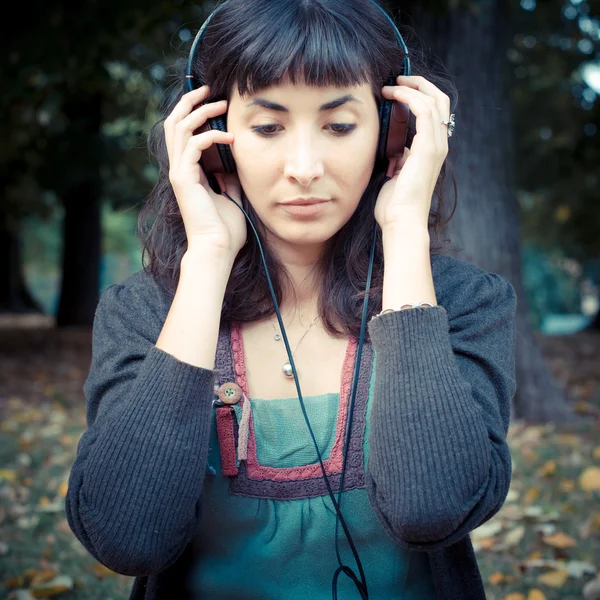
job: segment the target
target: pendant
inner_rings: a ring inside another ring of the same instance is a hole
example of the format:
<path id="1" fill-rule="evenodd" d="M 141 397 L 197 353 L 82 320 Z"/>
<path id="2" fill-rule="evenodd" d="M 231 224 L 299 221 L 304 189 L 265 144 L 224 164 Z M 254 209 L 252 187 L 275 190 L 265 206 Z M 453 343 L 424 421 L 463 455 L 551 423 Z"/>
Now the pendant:
<path id="1" fill-rule="evenodd" d="M 286 378 L 293 378 L 293 371 L 291 365 L 289 361 L 287 361 L 283 366 L 283 372 Z"/>
<path id="2" fill-rule="evenodd" d="M 277 342 L 278 341 L 282 338 L 281 337 L 279 334 L 280 333 L 275 333 L 274 338 Z"/>

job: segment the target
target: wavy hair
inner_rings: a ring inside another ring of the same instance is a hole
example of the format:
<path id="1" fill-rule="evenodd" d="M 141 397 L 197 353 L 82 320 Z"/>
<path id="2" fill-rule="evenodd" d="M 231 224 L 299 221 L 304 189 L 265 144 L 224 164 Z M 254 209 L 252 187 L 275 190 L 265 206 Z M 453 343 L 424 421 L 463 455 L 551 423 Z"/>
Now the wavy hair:
<path id="1" fill-rule="evenodd" d="M 390 74 L 398 75 L 403 73 L 403 51 L 389 22 L 372 0 L 226 0 L 207 26 L 195 57 L 194 74 L 199 81 L 210 86 L 212 99 L 230 99 L 235 85 L 241 96 L 287 81 L 314 86 L 350 86 L 370 83 L 378 107 L 382 99 L 381 88 Z M 370 180 L 352 217 L 327 243 L 314 270 L 320 277 L 318 307 L 323 327 L 334 337 L 359 336 L 374 221 L 374 207 L 385 176 L 385 165 L 376 164 Z M 142 242 L 142 262 L 146 271 L 170 294 L 174 294 L 178 283 L 181 259 L 187 248 L 184 225 L 168 175 L 169 164 L 162 124 L 184 93 L 184 67 L 172 74 L 174 83 L 159 108 L 160 118 L 150 131 L 147 147 L 159 166 L 158 179 L 139 215 L 138 232 Z M 275 311 L 256 238 L 248 225 L 248 241 L 236 256 L 225 292 L 220 323 L 253 321 L 273 315 Z M 442 231 L 456 210 L 457 188 L 450 161 L 447 156 L 436 184 L 428 225 L 431 254 L 442 254 L 450 249 L 449 240 L 442 238 Z M 266 240 L 262 223 L 242 189 L 242 205 L 258 230 L 278 304 L 282 301 L 284 290 L 293 290 L 286 269 Z M 422 75 L 450 96 L 452 113 L 457 101 L 457 90 L 451 79 L 428 68 L 425 55 L 412 48 L 412 39 L 418 39 L 409 26 L 397 25 L 411 54 L 412 75 Z M 383 279 L 383 252 L 380 228 L 376 243 L 367 319 L 381 310 Z M 449 173 L 454 185 L 454 206 L 447 220 L 442 219 L 447 203 L 444 193 Z M 411 114 L 407 143 L 409 147 L 415 134 L 415 117 Z"/>

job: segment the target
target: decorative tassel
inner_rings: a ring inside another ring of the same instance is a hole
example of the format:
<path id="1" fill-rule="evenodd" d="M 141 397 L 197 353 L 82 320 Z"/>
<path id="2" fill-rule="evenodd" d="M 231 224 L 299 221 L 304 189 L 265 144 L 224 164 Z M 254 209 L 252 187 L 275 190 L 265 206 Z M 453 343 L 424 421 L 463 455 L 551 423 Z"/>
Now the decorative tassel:
<path id="1" fill-rule="evenodd" d="M 238 461 L 247 460 L 247 451 L 249 432 L 249 427 L 251 407 L 249 398 L 243 393 L 242 402 L 242 417 L 239 425 L 238 438 Z"/>

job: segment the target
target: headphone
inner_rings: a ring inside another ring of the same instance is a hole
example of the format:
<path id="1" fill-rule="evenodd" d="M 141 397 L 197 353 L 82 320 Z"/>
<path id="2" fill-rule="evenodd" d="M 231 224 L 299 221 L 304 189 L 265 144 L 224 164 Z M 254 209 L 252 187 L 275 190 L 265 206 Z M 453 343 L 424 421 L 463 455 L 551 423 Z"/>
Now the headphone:
<path id="1" fill-rule="evenodd" d="M 302 411 L 317 453 L 326 486 L 336 512 L 336 553 L 339 565 L 333 576 L 332 585 L 332 599 L 337 600 L 337 580 L 342 571 L 353 580 L 362 598 L 369 599 L 367 583 L 362 564 L 340 508 L 347 454 L 364 339 L 369 295 L 377 232 L 377 221 L 374 225 L 369 264 L 366 284 L 358 349 L 354 369 L 354 378 L 347 424 L 339 491 L 336 501 L 324 467 L 321 455 L 304 406 L 294 361 L 280 313 L 273 286 L 267 269 L 265 257 L 258 233 L 247 213 L 228 193 L 223 193 L 240 208 L 253 230 L 257 240 L 281 332 L 292 369 Z M 393 158 L 402 156 L 406 145 L 410 111 L 406 104 L 382 98 L 378 111 L 380 127 L 375 164 L 383 164 Z M 229 145 L 216 143 L 203 151 L 199 162 L 214 192 L 221 194 L 220 186 L 213 174 L 232 174 L 236 172 L 236 165 Z M 184 88 L 186 93 L 204 85 L 193 73 L 193 60 L 203 33 L 214 15 L 228 2 L 226 0 L 211 13 L 198 32 L 193 42 L 186 65 Z M 342 563 L 338 545 L 338 525 L 340 521 L 356 561 L 360 575 L 360 581 L 351 568 Z M 393 20 L 375 0 L 369 0 L 380 10 L 392 26 L 404 54 L 403 75 L 411 76 L 411 66 L 407 47 Z M 199 128 L 198 133 L 212 130 L 227 131 L 226 114 L 210 118 Z M 393 72 L 386 80 L 384 85 L 395 86 L 396 82 Z M 386 175 L 384 183 L 392 178 Z"/>

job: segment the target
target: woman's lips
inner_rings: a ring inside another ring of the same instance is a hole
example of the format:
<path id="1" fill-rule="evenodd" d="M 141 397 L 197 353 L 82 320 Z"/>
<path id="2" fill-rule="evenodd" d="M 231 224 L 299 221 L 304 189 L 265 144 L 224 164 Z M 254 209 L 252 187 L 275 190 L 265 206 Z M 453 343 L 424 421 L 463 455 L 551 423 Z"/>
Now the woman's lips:
<path id="1" fill-rule="evenodd" d="M 322 212 L 329 203 L 331 201 L 325 201 L 316 203 L 308 204 L 282 204 L 283 209 L 289 213 L 295 216 L 313 216 L 318 214 Z"/>

